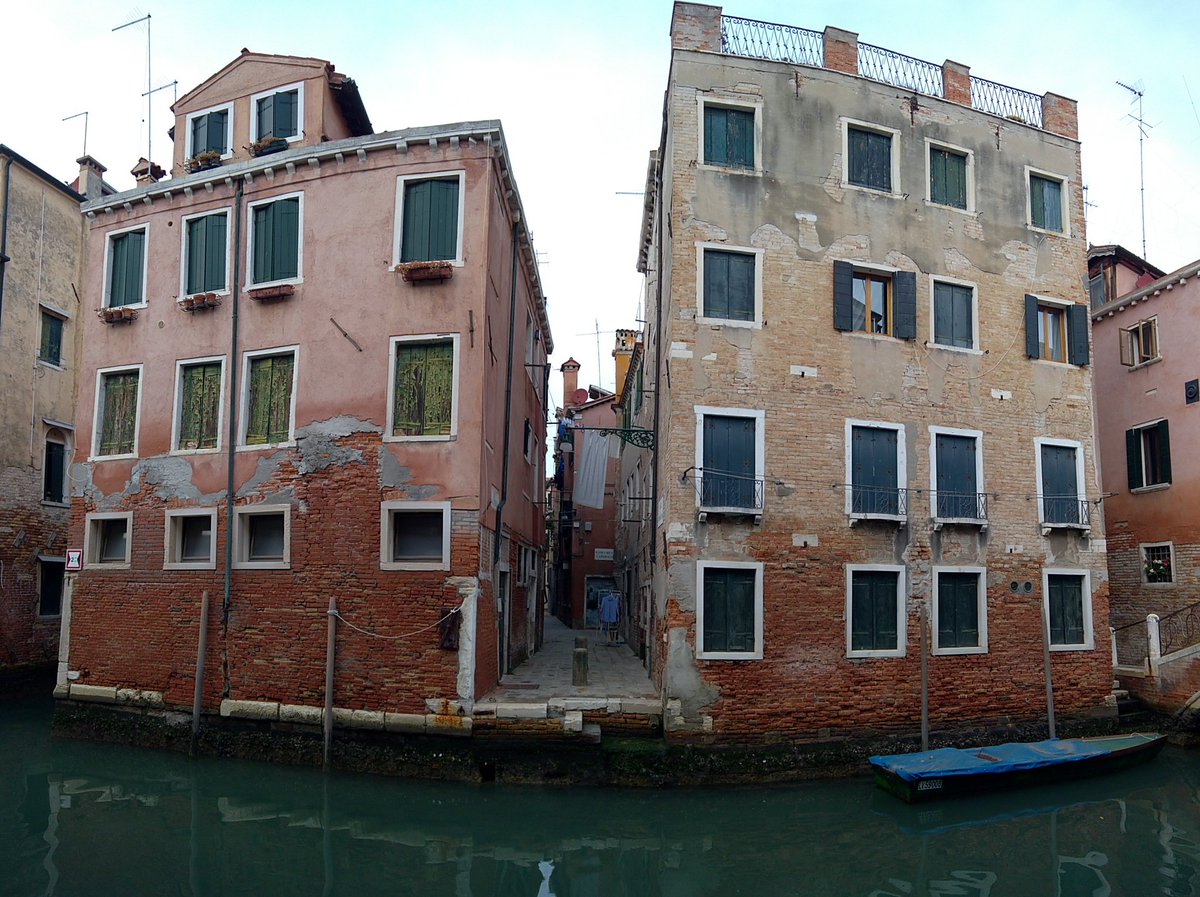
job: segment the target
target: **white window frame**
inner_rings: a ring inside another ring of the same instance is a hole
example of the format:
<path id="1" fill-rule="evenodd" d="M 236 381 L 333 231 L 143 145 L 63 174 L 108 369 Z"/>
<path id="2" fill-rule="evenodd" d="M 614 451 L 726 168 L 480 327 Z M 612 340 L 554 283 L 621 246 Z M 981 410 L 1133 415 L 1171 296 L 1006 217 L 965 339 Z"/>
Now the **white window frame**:
<path id="1" fill-rule="evenodd" d="M 841 187 L 845 189 L 859 191 L 874 195 L 901 198 L 905 195 L 901 187 L 900 144 L 900 130 L 877 124 L 877 123 L 840 116 L 838 120 L 841 140 L 842 168 Z M 891 141 L 890 161 L 891 167 L 891 190 L 887 191 L 865 186 L 852 184 L 849 180 L 849 156 L 848 133 L 851 128 L 890 137 Z"/>
<path id="2" fill-rule="evenodd" d="M 291 506 L 287 504 L 254 504 L 235 507 L 234 522 L 234 569 L 254 569 L 269 570 L 290 569 Z M 249 537 L 246 519 L 252 516 L 261 516 L 283 513 L 283 560 L 257 561 L 249 559 Z"/>
<path id="3" fill-rule="evenodd" d="M 1157 315 L 1151 315 L 1129 326 L 1120 328 L 1119 335 L 1121 342 L 1119 347 L 1121 364 L 1129 370 L 1135 370 L 1162 361 L 1162 356 Z M 1135 331 L 1140 329 L 1148 323 L 1152 325 L 1154 336 L 1154 347 L 1156 352 L 1154 356 L 1135 361 L 1135 357 L 1140 356 L 1141 340 L 1135 338 Z M 1127 350 L 1131 364 L 1125 364 L 1125 356 Z"/>
<path id="4" fill-rule="evenodd" d="M 439 333 L 395 336 L 390 337 L 389 345 L 387 391 L 386 425 L 382 437 L 383 442 L 442 442 L 456 440 L 458 432 L 457 425 L 460 391 L 460 333 Z M 452 342 L 453 364 L 453 375 L 450 434 L 444 435 L 393 435 L 394 424 L 395 380 L 397 347 L 400 343 L 417 342 L 447 342 Z"/>
<path id="5" fill-rule="evenodd" d="M 102 285 L 103 291 L 103 309 L 111 308 L 111 288 L 110 277 L 113 249 L 113 238 L 128 233 L 141 230 L 145 232 L 142 271 L 142 302 L 119 307 L 121 308 L 140 309 L 148 306 L 148 266 L 150 243 L 150 222 L 137 224 L 111 230 L 105 234 L 105 245 L 103 279 Z"/>
<path id="6" fill-rule="evenodd" d="M 967 354 L 980 355 L 984 354 L 980 346 L 979 315 L 979 289 L 975 282 L 938 275 L 929 278 L 928 296 L 929 324 L 929 346 L 940 350 Z M 935 312 L 936 304 L 936 287 L 938 283 L 954 286 L 970 288 L 972 297 L 971 303 L 972 317 L 972 347 L 951 346 L 937 342 Z"/>
<path id="7" fill-rule="evenodd" d="M 1029 359 L 1033 362 L 1057 366 L 1067 366 L 1080 367 L 1071 363 L 1071 324 L 1069 310 L 1075 303 L 1065 300 L 1040 294 L 1028 294 L 1034 296 L 1039 307 L 1044 306 L 1061 308 L 1063 312 L 1062 319 L 1065 338 L 1064 357 L 1061 361 L 1041 356 L 1039 343 L 1039 357 L 1035 359 Z"/>
<path id="8" fill-rule="evenodd" d="M 694 459 L 695 469 L 704 475 L 703 438 L 704 418 L 708 416 L 749 418 L 755 421 L 755 478 L 764 482 L 763 507 L 755 511 L 750 509 L 712 506 L 703 506 L 702 501 L 703 487 L 695 489 L 695 504 L 697 511 L 740 514 L 752 513 L 758 515 L 765 513 L 766 496 L 765 483 L 765 411 L 760 409 L 736 408 L 696 405 L 694 411 L 696 421 Z"/>
<path id="9" fill-rule="evenodd" d="M 70 506 L 70 479 L 69 472 L 72 461 L 72 448 L 73 432 L 66 432 L 62 428 L 55 426 L 47 428 L 42 440 L 43 451 L 41 468 L 43 481 L 42 497 L 41 504 L 45 506 L 66 508 Z M 47 444 L 53 443 L 63 445 L 63 501 L 48 500 L 44 498 L 44 483 L 48 460 Z M 62 434 L 54 437 L 54 433 Z"/>
<path id="10" fill-rule="evenodd" d="M 305 112 L 304 81 L 271 88 L 254 94 L 250 98 L 250 128 L 248 132 L 250 143 L 257 142 L 258 122 L 257 104 L 260 99 L 280 93 L 297 91 L 297 134 L 293 136 L 284 138 L 289 144 L 302 140 L 305 134 Z"/>
<path id="11" fill-rule="evenodd" d="M 217 536 L 217 507 L 207 508 L 185 508 L 169 509 L 165 510 L 164 555 L 163 569 L 170 570 L 206 569 L 211 570 L 216 568 Z M 209 517 L 212 532 L 208 561 L 193 561 L 175 560 L 181 556 L 182 542 L 182 518 Z"/>
<path id="12" fill-rule="evenodd" d="M 1024 173 L 1026 200 L 1026 227 L 1030 230 L 1041 233 L 1068 238 L 1073 237 L 1070 216 L 1070 179 L 1058 173 L 1036 168 L 1026 165 L 1024 169 Z M 1062 232 L 1035 226 L 1032 221 L 1032 195 L 1030 175 L 1059 182 L 1060 186 L 1061 215 L 1063 224 Z"/>
<path id="13" fill-rule="evenodd" d="M 982 566 L 935 566 L 931 567 L 932 581 L 932 654 L 939 656 L 988 654 L 988 649 L 986 568 Z M 941 647 L 938 642 L 939 632 L 939 576 L 943 573 L 977 574 L 977 610 L 979 645 L 972 647 Z"/>
<path id="14" fill-rule="evenodd" d="M 845 497 L 845 513 L 852 520 L 862 520 L 873 519 L 904 521 L 908 519 L 906 514 L 858 513 L 853 511 L 853 489 L 852 432 L 854 427 L 858 427 L 893 430 L 897 432 L 897 490 L 907 488 L 907 474 L 906 425 L 888 422 L 846 418 L 844 427 Z"/>
<path id="15" fill-rule="evenodd" d="M 1178 584 L 1176 573 L 1176 554 L 1173 542 L 1169 541 L 1138 543 L 1138 553 L 1141 584 L 1145 587 L 1155 589 L 1168 589 L 1175 588 Z M 1169 562 L 1172 579 L 1168 582 L 1149 582 L 1145 568 L 1146 563 L 1145 554 L 1145 548 L 1160 548 L 1167 547 L 1169 551 Z"/>
<path id="16" fill-rule="evenodd" d="M 937 450 L 937 435 L 943 435 L 965 437 L 974 439 L 976 448 L 976 493 L 985 493 L 983 450 L 983 432 L 978 430 L 945 427 L 936 425 L 929 425 L 929 457 L 930 479 L 929 491 L 931 507 L 931 516 L 937 524 L 953 523 L 982 524 L 986 528 L 987 518 L 944 518 L 937 515 L 938 503 L 937 476 L 938 459 Z"/>
<path id="17" fill-rule="evenodd" d="M 925 145 L 925 204 L 929 206 L 972 216 L 976 214 L 975 191 L 974 152 L 970 149 L 942 141 L 932 139 L 927 137 L 924 141 Z M 931 153 L 936 149 L 965 157 L 966 200 L 968 208 L 964 209 L 936 202 L 932 198 L 932 188 Z"/>
<path id="18" fill-rule="evenodd" d="M 1144 442 L 1144 432 L 1153 428 L 1168 418 L 1159 417 L 1152 420 L 1134 425 L 1128 428 L 1137 431 L 1138 435 L 1139 456 L 1143 485 L 1130 490 L 1132 494 L 1160 491 L 1170 488 L 1172 481 L 1168 480 L 1164 482 L 1148 483 L 1148 465 Z M 1161 452 L 1159 459 L 1161 463 Z"/>
<path id="19" fill-rule="evenodd" d="M 144 389 L 143 363 L 102 368 L 96 370 L 93 416 L 93 428 L 89 461 L 104 460 L 133 459 L 139 457 L 140 421 Z M 129 372 L 136 371 L 138 375 L 138 393 L 135 411 L 133 452 L 114 455 L 99 455 L 99 447 L 102 430 L 102 385 L 106 375 Z"/>
<path id="20" fill-rule="evenodd" d="M 234 111 L 234 102 L 229 102 L 187 114 L 185 125 L 185 159 L 192 159 L 196 154 L 193 144 L 193 131 L 192 126 L 193 120 L 210 113 L 227 111 L 225 141 L 228 150 L 219 158 L 226 160 L 232 157 L 234 152 L 233 133 Z M 252 109 L 256 109 L 256 104 L 252 104 Z"/>
<path id="21" fill-rule="evenodd" d="M 226 217 L 225 264 L 225 284 L 223 288 L 212 292 L 218 295 L 226 296 L 230 294 L 233 273 L 231 269 L 231 244 L 233 240 L 231 207 L 222 207 L 206 211 L 182 216 L 180 220 L 181 239 L 179 297 L 177 301 L 180 305 L 190 295 L 187 291 L 187 273 L 189 265 L 188 224 L 191 220 L 222 214 Z"/>
<path id="22" fill-rule="evenodd" d="M 290 284 L 303 284 L 304 277 L 304 191 L 297 191 L 277 195 L 247 203 L 247 236 L 244 290 L 249 291 Z M 292 198 L 298 198 L 297 253 L 297 277 L 263 282 L 254 282 L 254 217 L 253 212 L 258 206 L 267 205 Z"/>
<path id="23" fill-rule="evenodd" d="M 1047 633 L 1049 632 L 1050 611 L 1048 589 L 1048 579 L 1050 575 L 1082 576 L 1083 605 L 1082 611 L 1085 642 L 1080 644 L 1049 645 L 1049 651 L 1056 652 L 1094 650 L 1095 644 L 1092 604 L 1091 574 L 1089 570 L 1078 568 L 1042 568 L 1042 605 L 1046 623 Z"/>
<path id="24" fill-rule="evenodd" d="M 447 180 L 453 177 L 458 177 L 458 221 L 455 258 L 442 260 L 455 267 L 462 267 L 465 262 L 465 226 L 466 172 L 464 168 L 415 173 L 397 176 L 394 227 L 392 246 L 392 269 L 401 264 L 404 217 L 404 198 L 407 183 L 430 180 Z"/>
<path id="25" fill-rule="evenodd" d="M 220 453 L 223 444 L 226 374 L 225 356 L 219 355 L 176 360 L 175 379 L 173 396 L 171 449 L 169 454 L 178 455 L 209 454 Z M 182 376 L 184 367 L 217 362 L 221 365 L 219 391 L 217 433 L 217 446 L 209 449 L 179 449 L 183 381 Z"/>
<path id="26" fill-rule="evenodd" d="M 133 511 L 123 512 L 94 512 L 85 514 L 83 561 L 85 568 L 98 569 L 129 569 L 131 565 Z M 126 523 L 126 550 L 124 562 L 101 562 L 98 558 L 101 542 L 99 529 L 103 521 L 123 519 Z"/>
<path id="27" fill-rule="evenodd" d="M 394 500 L 380 502 L 380 570 L 431 571 L 450 570 L 451 552 L 451 533 L 452 519 L 450 502 Z M 394 513 L 407 511 L 418 512 L 440 512 L 442 516 L 442 558 L 437 561 L 396 561 L 391 559 Z"/>
<path id="28" fill-rule="evenodd" d="M 254 451 L 268 449 L 294 447 L 296 443 L 295 433 L 296 427 L 296 409 L 300 346 L 292 345 L 243 352 L 242 366 L 241 393 L 239 400 L 239 418 L 237 451 Z M 289 436 L 286 442 L 279 443 L 247 444 L 245 440 L 248 426 L 249 378 L 249 370 L 253 359 L 266 356 L 280 355 L 293 353 L 293 375 L 289 414 Z"/>
<path id="29" fill-rule="evenodd" d="M 1044 490 L 1042 464 L 1042 446 L 1066 447 L 1075 449 L 1077 492 L 1077 501 L 1083 502 L 1086 498 L 1085 468 L 1082 441 L 1045 437 L 1034 438 L 1038 517 L 1039 521 L 1044 533 L 1050 529 L 1079 529 L 1090 531 L 1090 524 L 1078 523 L 1049 523 L 1045 521 Z"/>
<path id="30" fill-rule="evenodd" d="M 66 326 L 71 320 L 70 314 L 56 307 L 40 301 L 38 307 L 37 364 L 58 371 L 64 371 L 68 368 L 65 363 L 66 357 Z M 58 364 L 44 360 L 40 355 L 42 332 L 44 322 L 43 315 L 47 315 L 59 319 L 62 323 L 62 338 L 60 342 L 60 358 Z"/>
<path id="31" fill-rule="evenodd" d="M 845 600 L 844 613 L 846 658 L 851 659 L 890 658 L 898 658 L 906 656 L 907 642 L 907 569 L 904 565 L 884 564 L 845 564 Z M 857 572 L 897 572 L 897 648 L 888 650 L 853 650 L 852 644 L 853 574 Z"/>
<path id="32" fill-rule="evenodd" d="M 756 329 L 761 329 L 763 320 L 763 271 L 765 252 L 760 248 L 713 242 L 696 241 L 697 254 L 696 311 L 696 321 L 705 324 Z M 747 321 L 704 316 L 704 257 L 706 250 L 712 250 L 753 256 L 755 261 L 754 290 L 754 319 Z"/>
<path id="33" fill-rule="evenodd" d="M 697 133 L 697 169 L 736 174 L 741 174 L 761 177 L 764 173 L 763 154 L 763 100 L 707 94 L 698 94 L 697 99 L 698 108 Z M 749 168 L 708 163 L 704 161 L 705 125 L 705 108 L 709 106 L 720 108 L 752 111 L 754 115 L 754 167 Z"/>
<path id="34" fill-rule="evenodd" d="M 764 563 L 755 561 L 697 560 L 696 565 L 696 592 L 695 639 L 697 660 L 762 660 L 764 655 L 764 600 L 763 595 Z M 749 569 L 755 572 L 754 600 L 755 604 L 755 650 L 747 652 L 723 651 L 706 651 L 703 644 L 704 622 L 704 571 L 709 568 L 720 569 Z"/>

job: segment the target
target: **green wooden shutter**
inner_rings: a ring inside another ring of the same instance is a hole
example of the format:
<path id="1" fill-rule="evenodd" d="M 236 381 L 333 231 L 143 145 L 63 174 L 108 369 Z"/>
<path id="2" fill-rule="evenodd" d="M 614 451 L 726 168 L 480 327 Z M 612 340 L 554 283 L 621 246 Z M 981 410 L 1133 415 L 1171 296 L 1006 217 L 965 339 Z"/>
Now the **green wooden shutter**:
<path id="1" fill-rule="evenodd" d="M 102 417 L 99 450 L 100 455 L 130 454 L 133 450 L 135 433 L 139 374 L 135 371 L 103 374 L 102 393 Z"/>
<path id="2" fill-rule="evenodd" d="M 847 146 L 849 155 L 848 178 L 851 184 L 880 190 L 891 191 L 891 136 L 849 127 L 847 135 Z"/>
<path id="3" fill-rule="evenodd" d="M 729 651 L 728 638 L 729 583 L 724 571 L 710 568 L 704 570 L 704 651 L 709 652 Z"/>
<path id="4" fill-rule="evenodd" d="M 453 345 L 449 342 L 433 343 L 397 343 L 393 409 L 393 435 L 449 435 L 452 429 L 453 417 Z"/>
<path id="5" fill-rule="evenodd" d="M 703 275 L 704 293 L 702 314 L 709 318 L 729 318 L 728 280 L 729 276 L 727 253 L 705 249 L 703 255 Z"/>
<path id="6" fill-rule="evenodd" d="M 724 508 L 754 509 L 758 507 L 756 499 L 756 473 L 755 422 L 754 418 L 707 415 L 703 419 L 702 438 L 703 477 L 702 482 L 702 506 Z"/>
<path id="7" fill-rule="evenodd" d="M 938 647 L 943 648 L 979 647 L 978 595 L 978 575 L 973 573 L 940 573 L 938 581 Z"/>
<path id="8" fill-rule="evenodd" d="M 192 120 L 192 141 L 191 145 L 192 155 L 194 156 L 209 149 L 209 115 L 202 115 Z"/>
<path id="9" fill-rule="evenodd" d="M 431 260 L 429 240 L 430 232 L 428 224 L 431 216 L 432 181 L 407 182 L 405 186 L 401 262 Z"/>
<path id="10" fill-rule="evenodd" d="M 253 211 L 253 227 L 254 231 L 253 248 L 253 283 L 265 283 L 273 280 L 271 252 L 274 244 L 274 216 L 272 212 L 273 204 L 256 206 Z"/>
<path id="11" fill-rule="evenodd" d="M 260 140 L 274 133 L 274 107 L 275 95 L 260 98 L 257 102 L 257 131 L 255 139 Z"/>
<path id="12" fill-rule="evenodd" d="M 1040 358 L 1040 343 L 1038 333 L 1038 300 L 1036 296 L 1029 294 L 1025 294 L 1025 336 L 1027 357 L 1035 359 Z"/>
<path id="13" fill-rule="evenodd" d="M 1172 480 L 1170 442 L 1168 421 L 1164 419 L 1157 424 L 1160 461 L 1160 470 L 1161 482 L 1169 484 Z"/>
<path id="14" fill-rule="evenodd" d="M 898 452 L 897 431 L 884 428 L 854 426 L 851 432 L 852 513 L 866 513 L 899 514 L 898 471 Z"/>
<path id="15" fill-rule="evenodd" d="M 834 305 L 834 328 L 840 331 L 849 331 L 854 329 L 853 320 L 853 267 L 851 263 L 844 261 L 835 261 L 833 267 Z"/>
<path id="16" fill-rule="evenodd" d="M 206 291 L 205 281 L 208 235 L 207 218 L 198 218 L 187 221 L 187 266 L 186 293 L 190 295 Z"/>
<path id="17" fill-rule="evenodd" d="M 298 273 L 299 225 L 299 197 L 293 197 L 271 204 L 276 218 L 275 222 L 273 250 L 273 279 L 278 280 L 296 278 Z"/>
<path id="18" fill-rule="evenodd" d="M 64 486 L 65 464 L 65 446 L 61 443 L 47 441 L 45 444 L 44 473 L 43 479 L 44 483 L 43 498 L 46 501 L 62 503 L 65 498 Z"/>
<path id="19" fill-rule="evenodd" d="M 290 354 L 252 359 L 250 368 L 246 444 L 264 444 L 285 442 L 290 438 L 291 420 L 291 404 L 294 357 Z"/>
<path id="20" fill-rule="evenodd" d="M 708 164 L 725 165 L 728 159 L 728 150 L 727 141 L 728 137 L 727 118 L 728 109 L 712 106 L 704 106 L 704 162 Z"/>
<path id="21" fill-rule="evenodd" d="M 207 216 L 204 220 L 206 229 L 204 273 L 204 291 L 218 291 L 226 288 L 227 227 L 228 219 L 224 213 Z"/>
<path id="22" fill-rule="evenodd" d="M 298 110 L 298 95 L 296 90 L 274 94 L 274 103 L 273 126 L 271 133 L 276 137 L 286 138 L 296 136 L 298 132 L 297 114 Z"/>
<path id="23" fill-rule="evenodd" d="M 1089 364 L 1089 352 L 1088 335 L 1089 313 L 1086 305 L 1074 304 L 1067 309 L 1066 322 L 1068 330 L 1068 359 L 1071 364 L 1083 366 Z"/>
<path id="24" fill-rule="evenodd" d="M 226 140 L 228 120 L 228 111 L 210 112 L 207 117 L 207 128 L 208 132 L 205 146 L 208 150 L 217 152 L 223 155 L 230 150 Z"/>
<path id="25" fill-rule="evenodd" d="M 851 650 L 893 650 L 898 647 L 898 633 L 896 619 L 896 595 L 897 577 L 896 573 L 859 571 L 853 574 L 851 620 Z"/>
<path id="26" fill-rule="evenodd" d="M 747 110 L 731 110 L 726 110 L 727 140 L 727 165 L 752 169 L 755 165 L 754 144 L 754 113 Z"/>
<path id="27" fill-rule="evenodd" d="M 217 444 L 217 428 L 221 367 L 220 363 L 214 362 L 184 367 L 181 399 L 180 418 L 179 449 L 192 449 L 215 448 Z"/>
<path id="28" fill-rule="evenodd" d="M 454 260 L 457 256 L 458 222 L 459 200 L 459 185 L 458 178 L 430 181 L 431 192 L 430 197 L 429 247 L 430 260 Z"/>
<path id="29" fill-rule="evenodd" d="M 120 307 L 140 303 L 142 299 L 142 286 L 145 232 L 140 230 L 124 233 L 110 239 L 109 307 Z"/>
<path id="30" fill-rule="evenodd" d="M 900 339 L 911 340 L 916 338 L 916 276 L 914 272 L 897 272 L 893 277 L 893 303 L 894 319 L 892 335 Z"/>
<path id="31" fill-rule="evenodd" d="M 1140 429 L 1128 429 L 1125 434 L 1126 439 L 1127 471 L 1128 488 L 1132 490 L 1144 486 Z"/>
<path id="32" fill-rule="evenodd" d="M 948 204 L 964 210 L 968 207 L 966 175 L 967 161 L 965 156 L 950 154 L 947 160 L 947 172 Z"/>

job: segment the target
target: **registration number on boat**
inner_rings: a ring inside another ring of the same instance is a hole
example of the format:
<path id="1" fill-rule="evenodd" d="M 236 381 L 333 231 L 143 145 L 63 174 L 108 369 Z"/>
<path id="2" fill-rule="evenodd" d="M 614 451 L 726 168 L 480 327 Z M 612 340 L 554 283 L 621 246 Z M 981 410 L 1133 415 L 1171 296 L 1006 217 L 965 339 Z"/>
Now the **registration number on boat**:
<path id="1" fill-rule="evenodd" d="M 925 779 L 927 780 L 922 780 L 917 783 L 917 791 L 932 791 L 941 790 L 943 787 L 943 779 Z"/>

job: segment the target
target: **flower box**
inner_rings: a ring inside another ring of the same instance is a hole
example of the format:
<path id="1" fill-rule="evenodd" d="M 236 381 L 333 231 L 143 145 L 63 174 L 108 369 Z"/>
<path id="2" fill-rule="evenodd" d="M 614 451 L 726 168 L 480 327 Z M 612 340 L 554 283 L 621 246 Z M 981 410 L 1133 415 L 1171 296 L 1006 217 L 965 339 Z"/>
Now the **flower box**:
<path id="1" fill-rule="evenodd" d="M 194 173 L 217 167 L 221 165 L 221 155 L 215 151 L 206 151 L 200 153 L 184 162 L 185 170 L 189 173 Z"/>
<path id="2" fill-rule="evenodd" d="M 180 301 L 181 307 L 187 311 L 194 311 L 217 307 L 221 304 L 221 297 L 217 293 L 206 293 L 194 294 L 186 297 Z"/>
<path id="3" fill-rule="evenodd" d="M 248 148 L 250 155 L 256 157 L 270 154 L 280 152 L 288 148 L 288 142 L 285 138 L 277 137 L 265 137 L 251 144 Z"/>
<path id="4" fill-rule="evenodd" d="M 295 286 L 291 284 L 281 285 L 248 290 L 247 293 L 248 298 L 258 301 L 285 299 L 294 295 L 295 291 Z"/>
<path id="5" fill-rule="evenodd" d="M 137 315 L 137 310 L 129 307 L 109 307 L 96 310 L 99 318 L 107 324 L 129 323 L 136 319 Z"/>
<path id="6" fill-rule="evenodd" d="M 420 261 L 414 262 L 402 263 L 396 266 L 396 270 L 401 273 L 404 280 L 411 283 L 428 282 L 439 282 L 450 279 L 453 275 L 453 267 L 449 261 Z"/>

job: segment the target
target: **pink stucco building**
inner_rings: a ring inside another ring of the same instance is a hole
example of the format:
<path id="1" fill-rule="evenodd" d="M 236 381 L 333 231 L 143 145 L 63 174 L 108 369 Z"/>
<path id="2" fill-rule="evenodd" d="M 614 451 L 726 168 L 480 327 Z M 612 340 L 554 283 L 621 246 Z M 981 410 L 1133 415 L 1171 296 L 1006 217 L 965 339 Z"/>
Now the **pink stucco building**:
<path id="1" fill-rule="evenodd" d="M 539 275 L 500 122 L 482 121 L 374 133 L 354 83 L 323 60 L 245 52 L 175 103 L 174 158 L 166 181 L 148 171 L 134 190 L 104 196 L 83 178 L 90 264 L 83 297 L 97 313 L 86 315 L 69 545 L 82 549 L 83 569 L 68 584 L 69 641 L 60 658 L 59 697 L 170 709 L 192 705 L 203 593 L 210 599 L 202 699 L 204 713 L 288 722 L 319 722 L 325 687 L 330 598 L 337 604 L 333 703 L 373 727 L 417 731 L 468 726 L 471 704 L 533 649 L 545 537 L 541 509 L 547 357 L 552 345 Z"/>

